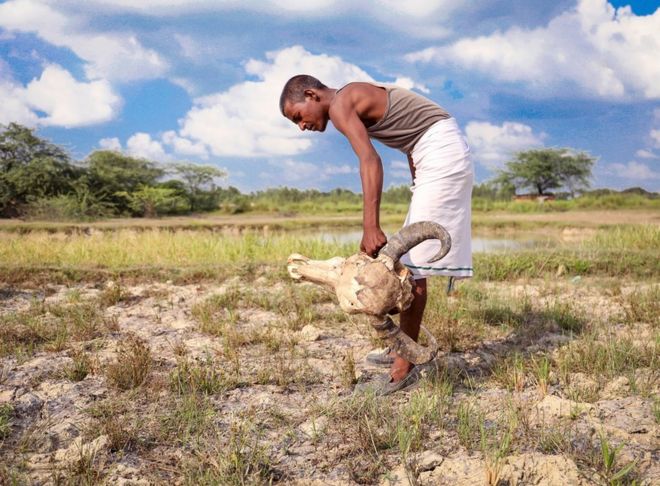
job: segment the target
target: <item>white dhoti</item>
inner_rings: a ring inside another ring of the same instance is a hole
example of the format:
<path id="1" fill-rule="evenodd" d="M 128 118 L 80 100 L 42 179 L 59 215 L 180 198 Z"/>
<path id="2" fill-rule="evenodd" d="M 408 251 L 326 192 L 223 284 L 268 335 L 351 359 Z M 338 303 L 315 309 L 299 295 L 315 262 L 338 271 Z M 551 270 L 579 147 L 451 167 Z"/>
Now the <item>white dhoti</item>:
<path id="1" fill-rule="evenodd" d="M 451 251 L 442 259 L 433 263 L 428 262 L 440 249 L 440 242 L 436 240 L 428 240 L 415 247 L 401 258 L 401 262 L 409 268 L 415 278 L 423 278 L 427 276 L 450 276 L 460 278 L 464 278 L 473 276 L 471 238 L 471 197 L 474 175 L 473 166 L 468 145 L 454 118 L 449 118 L 437 122 L 431 126 L 416 144 L 411 154 L 415 170 L 415 177 L 412 188 L 412 198 L 404 226 L 420 221 L 433 221 L 439 223 L 448 230 L 452 240 Z"/>

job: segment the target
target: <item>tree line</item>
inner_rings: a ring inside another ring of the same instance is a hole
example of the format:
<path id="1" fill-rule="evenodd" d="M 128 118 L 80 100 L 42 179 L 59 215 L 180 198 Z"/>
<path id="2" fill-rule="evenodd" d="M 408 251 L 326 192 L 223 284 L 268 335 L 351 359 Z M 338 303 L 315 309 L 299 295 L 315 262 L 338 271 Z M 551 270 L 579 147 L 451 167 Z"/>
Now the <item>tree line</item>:
<path id="1" fill-rule="evenodd" d="M 12 122 L 0 130 L 0 217 L 44 217 L 50 219 L 87 219 L 114 216 L 154 216 L 164 214 L 180 214 L 217 209 L 223 191 L 216 185 L 216 181 L 227 174 L 216 167 L 185 162 L 159 165 L 151 161 L 126 155 L 116 151 L 102 150 L 94 151 L 82 162 L 74 161 L 66 150 L 36 135 L 33 130 Z"/>
<path id="2" fill-rule="evenodd" d="M 164 165 L 111 150 L 95 150 L 83 161 L 74 161 L 66 150 L 36 135 L 35 131 L 15 123 L 0 127 L 0 217 L 23 217 L 43 219 L 92 219 L 117 216 L 140 216 L 149 217 L 219 210 L 226 213 L 239 213 L 249 211 L 357 211 L 362 205 L 362 196 L 347 189 L 338 188 L 330 191 L 308 190 L 280 187 L 244 194 L 234 187 L 221 187 L 216 184 L 227 175 L 217 167 L 186 162 L 178 162 Z M 602 198 L 619 192 L 606 189 L 587 191 L 595 159 L 587 154 L 569 149 L 542 148 L 517 153 L 491 181 L 475 185 L 472 199 L 480 201 L 510 201 L 517 191 L 530 190 L 539 195 L 546 195 L 552 190 L 563 190 L 554 194 L 557 199 L 571 199 L 578 194 Z M 408 185 L 398 185 L 383 191 L 382 205 L 407 205 L 412 194 Z M 655 199 L 657 194 L 633 187 L 621 193 Z"/>

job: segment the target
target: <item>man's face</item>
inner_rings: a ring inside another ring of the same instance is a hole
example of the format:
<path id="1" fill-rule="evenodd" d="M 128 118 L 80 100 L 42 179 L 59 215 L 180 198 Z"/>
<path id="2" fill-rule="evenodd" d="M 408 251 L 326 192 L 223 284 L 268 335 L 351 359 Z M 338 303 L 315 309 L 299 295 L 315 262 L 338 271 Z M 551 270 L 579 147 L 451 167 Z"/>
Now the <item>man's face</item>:
<path id="1" fill-rule="evenodd" d="M 288 102 L 285 104 L 284 113 L 287 118 L 297 125 L 301 130 L 324 131 L 327 125 L 328 117 L 324 111 L 321 103 L 312 97 L 306 96 L 304 101 L 294 103 Z"/>

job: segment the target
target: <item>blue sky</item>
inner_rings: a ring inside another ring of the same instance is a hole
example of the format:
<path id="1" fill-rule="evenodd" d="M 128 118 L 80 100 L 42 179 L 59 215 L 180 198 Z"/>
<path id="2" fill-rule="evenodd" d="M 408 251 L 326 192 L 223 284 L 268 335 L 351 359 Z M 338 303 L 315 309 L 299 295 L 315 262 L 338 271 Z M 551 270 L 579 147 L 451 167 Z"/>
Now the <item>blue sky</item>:
<path id="1" fill-rule="evenodd" d="M 67 147 L 78 160 L 99 148 L 110 148 L 162 162 L 185 160 L 216 165 L 229 172 L 225 182 L 247 191 L 282 185 L 327 190 L 338 186 L 360 191 L 358 163 L 346 140 L 331 127 L 324 133 L 302 133 L 279 114 L 278 101 L 282 85 L 290 76 L 304 72 L 318 77 L 333 88 L 358 79 L 400 84 L 436 101 L 458 119 L 472 147 L 478 182 L 486 181 L 516 151 L 543 146 L 577 148 L 597 157 L 592 187 L 660 189 L 660 0 L 643 1 L 569 0 L 484 0 L 477 2 L 450 0 L 373 0 L 358 2 L 343 0 L 8 0 L 0 2 L 0 123 L 19 122 L 38 129 L 40 134 Z M 385 168 L 385 186 L 411 182 L 404 155 L 376 143 Z"/>

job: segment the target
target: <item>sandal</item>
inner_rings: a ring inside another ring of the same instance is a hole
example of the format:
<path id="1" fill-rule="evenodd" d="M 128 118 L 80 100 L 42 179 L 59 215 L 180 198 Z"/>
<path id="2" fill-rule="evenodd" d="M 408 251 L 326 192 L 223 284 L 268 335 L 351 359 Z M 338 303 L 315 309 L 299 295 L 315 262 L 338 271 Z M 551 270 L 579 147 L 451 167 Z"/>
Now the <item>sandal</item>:
<path id="1" fill-rule="evenodd" d="M 394 361 L 394 357 L 390 355 L 391 351 L 391 347 L 389 346 L 383 349 L 377 349 L 372 351 L 368 353 L 365 359 L 366 363 L 373 366 L 382 367 L 390 367 Z"/>
<path id="2" fill-rule="evenodd" d="M 356 386 L 353 393 L 372 393 L 377 396 L 384 396 L 389 395 L 398 391 L 403 391 L 411 389 L 417 384 L 422 374 L 419 367 L 414 366 L 403 379 L 397 382 L 393 382 L 391 377 L 388 372 L 383 378 Z"/>

